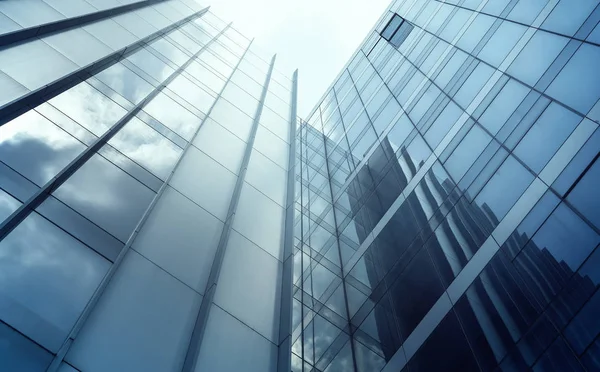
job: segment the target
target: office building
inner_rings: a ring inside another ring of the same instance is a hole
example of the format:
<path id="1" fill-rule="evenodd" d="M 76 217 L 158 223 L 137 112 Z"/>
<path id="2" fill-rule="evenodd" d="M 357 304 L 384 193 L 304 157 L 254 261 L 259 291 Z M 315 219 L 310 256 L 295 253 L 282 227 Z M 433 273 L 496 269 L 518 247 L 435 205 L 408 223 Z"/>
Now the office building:
<path id="1" fill-rule="evenodd" d="M 596 1 L 563 1 L 410 0 L 393 2 L 298 131 L 297 146 L 292 371 L 596 371 L 600 370 L 600 247 L 600 163 L 597 159 L 600 148 L 600 24 L 600 4 Z"/>
<path id="2" fill-rule="evenodd" d="M 307 118 L 296 120 L 297 73 L 280 68 L 276 57 L 257 48 L 254 42 L 193 0 L 12 0 L 0 2 L 0 365 L 2 371 L 258 371 L 334 371 L 600 371 L 600 247 L 600 130 L 600 6 L 596 0 L 406 0 L 392 3 Z"/>
<path id="3" fill-rule="evenodd" d="M 295 74 L 278 72 L 275 57 L 257 50 L 252 42 L 194 1 L 157 1 L 54 0 L 45 1 L 1 1 L 0 8 L 0 228 L 0 371 L 276 371 L 278 363 L 290 366 L 291 292 L 282 292 L 282 282 L 291 287 L 291 249 L 294 236 L 286 233 L 285 224 L 292 225 L 293 192 L 288 193 L 289 156 L 295 134 Z"/>

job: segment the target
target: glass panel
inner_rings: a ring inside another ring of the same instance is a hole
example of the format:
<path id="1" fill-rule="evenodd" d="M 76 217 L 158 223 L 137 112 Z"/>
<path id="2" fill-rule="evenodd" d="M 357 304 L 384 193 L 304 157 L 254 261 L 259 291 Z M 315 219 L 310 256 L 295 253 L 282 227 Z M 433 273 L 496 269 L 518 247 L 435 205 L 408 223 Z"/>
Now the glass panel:
<path id="1" fill-rule="evenodd" d="M 547 89 L 546 93 L 553 97 L 583 113 L 587 113 L 594 105 L 600 97 L 600 69 L 597 68 L 600 64 L 600 49 L 596 46 L 587 44 L 583 44 L 577 51 Z"/>
<path id="2" fill-rule="evenodd" d="M 582 118 L 576 114 L 553 101 L 531 128 L 515 149 L 514 153 L 537 173 L 539 173 L 574 129 Z"/>
<path id="3" fill-rule="evenodd" d="M 110 19 L 98 21 L 87 25 L 82 28 L 86 31 L 114 50 L 117 50 L 132 44 L 137 41 L 137 38 L 131 33 L 114 21 Z"/>
<path id="4" fill-rule="evenodd" d="M 41 39 L 42 40 L 57 50 L 72 61 L 81 66 L 85 66 L 102 58 L 114 51 L 108 47 L 97 39 L 82 29 L 70 29 L 72 30 L 63 31 Z"/>
<path id="5" fill-rule="evenodd" d="M 478 55 L 479 58 L 497 67 L 506 57 L 527 29 L 526 27 L 509 21 L 504 21 L 488 41 L 485 46 Z"/>
<path id="6" fill-rule="evenodd" d="M 62 185 L 53 194 L 77 211 L 109 232 L 125 243 L 152 199 L 155 193 L 102 157 L 96 154 L 89 160 Z"/>
<path id="7" fill-rule="evenodd" d="M 259 124 L 254 142 L 254 148 L 263 154 L 269 157 L 269 159 L 276 163 L 284 169 L 288 170 L 288 165 L 289 145 L 280 139 L 270 131 L 263 126 Z"/>
<path id="8" fill-rule="evenodd" d="M 451 101 L 448 104 L 440 114 L 427 131 L 424 136 L 431 148 L 435 149 L 437 146 L 456 122 L 463 112 L 455 103 Z"/>
<path id="9" fill-rule="evenodd" d="M 34 90 L 46 85 L 53 81 L 58 79 L 77 69 L 77 65 L 48 45 L 40 40 L 33 41 L 0 51 L 0 70 L 8 75 L 28 89 Z M 44 60 L 44 64 L 39 62 Z"/>
<path id="10" fill-rule="evenodd" d="M 207 211 L 224 221 L 225 219 L 237 177 L 215 161 L 194 147 L 190 147 L 181 161 L 171 181 L 171 185 Z"/>
<path id="11" fill-rule="evenodd" d="M 482 14 L 478 14 L 467 30 L 459 40 L 456 45 L 461 48 L 470 53 L 471 53 L 480 41 L 485 34 L 490 28 L 496 19 L 496 18 L 486 15 Z"/>
<path id="12" fill-rule="evenodd" d="M 163 38 L 159 38 L 150 44 L 149 45 L 150 50 L 155 50 L 161 55 L 165 57 L 176 65 L 181 66 L 190 59 L 190 57 L 170 42 Z"/>
<path id="13" fill-rule="evenodd" d="M 487 82 L 487 81 L 491 76 L 494 71 L 494 69 L 485 64 L 480 62 L 472 72 L 467 80 L 463 84 L 454 97 L 455 101 L 464 108 L 467 108 L 471 102 L 477 95 L 481 89 Z"/>
<path id="14" fill-rule="evenodd" d="M 118 63 L 96 74 L 95 77 L 110 87 L 125 98 L 134 104 L 138 103 L 148 95 L 153 89 L 152 85 L 130 70 L 121 63 Z"/>
<path id="15" fill-rule="evenodd" d="M 0 349 L 0 359 L 4 368 L 10 371 L 45 371 L 53 359 L 53 355 L 0 321 L 0 340 L 2 340 L 2 346 Z"/>
<path id="16" fill-rule="evenodd" d="M 190 141 L 198 126 L 200 125 L 201 119 L 187 110 L 163 93 L 159 93 L 144 107 L 144 111 L 151 115 L 158 120 L 184 138 Z"/>
<path id="17" fill-rule="evenodd" d="M 197 85 L 193 83 L 182 75 L 178 75 L 167 87 L 191 104 L 196 108 L 204 113 L 208 112 L 214 101 L 215 97 L 204 90 Z"/>
<path id="18" fill-rule="evenodd" d="M 211 89 L 215 93 L 219 93 L 225 84 L 224 80 L 202 64 L 195 62 L 190 63 L 184 71 L 190 74 L 194 78 L 205 86 Z"/>
<path id="19" fill-rule="evenodd" d="M 210 117 L 244 141 L 247 141 L 249 135 L 252 127 L 253 119 L 244 113 L 225 99 L 219 99 L 210 114 Z"/>
<path id="20" fill-rule="evenodd" d="M 551 14 L 545 20 L 541 27 L 549 30 L 571 36 L 575 34 L 582 24 L 597 5 L 594 1 L 580 0 L 574 0 L 568 1 L 562 0 L 554 8 Z"/>
<path id="21" fill-rule="evenodd" d="M 513 113 L 529 92 L 528 88 L 512 79 L 510 79 L 494 99 L 490 105 L 479 120 L 480 123 L 494 135 L 497 134 L 504 124 Z"/>
<path id="22" fill-rule="evenodd" d="M 0 138 L 0 160 L 38 185 L 42 186 L 57 174 L 87 147 L 35 111 L 31 110 L 3 125 L 1 130 L 3 134 Z"/>
<path id="23" fill-rule="evenodd" d="M 200 303 L 201 296 L 132 249 L 127 254 L 66 356 L 66 361 L 84 371 L 147 371 L 152 370 L 169 371 L 179 368 L 184 357 Z M 149 350 L 160 350 L 160 352 L 149 352 Z"/>
<path id="24" fill-rule="evenodd" d="M 121 107 L 87 83 L 83 82 L 47 101 L 97 136 L 101 136 L 121 118 L 125 115 L 126 111 Z"/>
<path id="25" fill-rule="evenodd" d="M 282 233 L 284 218 L 284 210 L 277 204 L 265 196 L 245 182 L 242 188 L 234 222 L 232 227 L 278 259 L 281 259 L 281 251 Z"/>
<path id="26" fill-rule="evenodd" d="M 275 372 L 277 368 L 277 346 L 267 340 L 214 304 L 211 308 L 202 346 L 200 349 L 195 372 L 212 371 L 237 371 L 242 365 L 245 372 Z"/>
<path id="27" fill-rule="evenodd" d="M 60 20 L 65 18 L 65 16 L 54 9 L 46 3 L 39 1 L 34 3 L 30 3 L 26 5 L 19 1 L 4 1 L 0 6 L 0 11 L 25 28 L 36 26 Z M 36 10 L 34 11 L 30 11 L 32 7 Z"/>
<path id="28" fill-rule="evenodd" d="M 509 156 L 496 172 L 476 198 L 475 201 L 482 207 L 485 205 L 498 220 L 502 219 L 533 180 L 534 176 L 529 172 L 513 157 Z"/>
<path id="29" fill-rule="evenodd" d="M 258 105 L 258 101 L 249 94 L 235 84 L 231 83 L 226 86 L 223 92 L 223 97 L 233 104 L 250 117 L 255 117 L 256 111 Z"/>
<path id="30" fill-rule="evenodd" d="M 600 161 L 596 160 L 593 166 L 588 170 L 569 195 L 568 200 L 594 224 L 600 228 L 600 193 L 598 193 L 598 186 L 600 183 Z"/>
<path id="31" fill-rule="evenodd" d="M 163 180 L 165 180 L 172 170 L 182 151 L 182 149 L 140 120 L 133 116 L 118 133 L 108 141 L 108 143 L 136 162 L 145 167 Z"/>
<path id="32" fill-rule="evenodd" d="M 244 142 L 210 118 L 208 118 L 202 125 L 198 133 L 193 142 L 196 147 L 208 155 L 235 174 L 238 174 L 246 146 Z"/>
<path id="33" fill-rule="evenodd" d="M 568 41 L 568 39 L 560 36 L 547 33 L 543 31 L 537 31 L 507 70 L 508 73 L 529 85 L 534 86 L 543 74 L 558 55 Z"/>
<path id="34" fill-rule="evenodd" d="M 201 294 L 204 292 L 221 232 L 223 224 L 214 217 L 173 189 L 168 187 L 148 218 L 133 244 L 133 248 L 165 270 Z"/>
<path id="35" fill-rule="evenodd" d="M 460 181 L 467 171 L 491 141 L 491 137 L 483 130 L 479 126 L 475 125 L 467 134 L 445 163 L 448 172 L 456 182 Z"/>
<path id="36" fill-rule="evenodd" d="M 287 172 L 259 152 L 254 150 L 251 155 L 245 179 L 246 181 L 281 206 L 285 206 Z"/>
<path id="37" fill-rule="evenodd" d="M 290 124 L 288 119 L 283 118 L 267 107 L 263 106 L 260 119 L 260 123 L 262 124 L 271 131 L 284 141 L 289 143 Z"/>
<path id="38" fill-rule="evenodd" d="M 0 86 L 2 86 L 2 91 L 0 91 L 0 107 L 7 103 L 11 102 L 21 96 L 29 92 L 29 90 L 4 73 L 0 71 Z"/>
<path id="39" fill-rule="evenodd" d="M 279 331 L 279 284 L 281 280 L 281 262 L 234 231 L 229 238 L 219 279 L 219 284 L 216 290 L 214 302 L 234 316 L 274 343 L 278 343 Z"/>
<path id="40" fill-rule="evenodd" d="M 3 278 L 3 282 L 0 299 L 0 317 L 6 322 L 52 351 L 56 352 L 75 323 L 98 285 L 110 266 L 109 262 L 36 213 L 32 213 L 8 235 L 0 244 L 0 265 Z"/>
<path id="41" fill-rule="evenodd" d="M 125 59 L 126 60 L 147 73 L 150 78 L 154 79 L 155 84 L 157 83 L 161 83 L 175 71 L 172 67 L 169 66 L 145 48 L 144 48 L 137 51 Z"/>

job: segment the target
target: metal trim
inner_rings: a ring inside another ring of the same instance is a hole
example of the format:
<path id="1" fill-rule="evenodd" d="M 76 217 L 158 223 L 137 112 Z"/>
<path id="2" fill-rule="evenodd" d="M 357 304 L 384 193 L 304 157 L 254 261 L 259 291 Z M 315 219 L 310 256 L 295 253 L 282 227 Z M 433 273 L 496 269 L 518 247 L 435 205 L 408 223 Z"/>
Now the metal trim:
<path id="1" fill-rule="evenodd" d="M 231 231 L 245 176 L 253 147 L 254 141 L 273 69 L 276 56 L 275 54 L 272 58 L 254 118 L 252 127 L 234 190 L 232 196 L 224 225 L 212 264 L 208 281 L 192 333 L 190 341 L 182 369 L 182 372 L 190 372 L 194 371 L 196 366 L 205 331 L 207 326 L 209 314 L 216 290 L 220 273 L 222 266 L 227 245 Z M 242 60 L 250 47 L 250 44 L 239 61 L 223 89 L 227 86 Z M 222 91 L 216 101 L 221 98 Z"/>

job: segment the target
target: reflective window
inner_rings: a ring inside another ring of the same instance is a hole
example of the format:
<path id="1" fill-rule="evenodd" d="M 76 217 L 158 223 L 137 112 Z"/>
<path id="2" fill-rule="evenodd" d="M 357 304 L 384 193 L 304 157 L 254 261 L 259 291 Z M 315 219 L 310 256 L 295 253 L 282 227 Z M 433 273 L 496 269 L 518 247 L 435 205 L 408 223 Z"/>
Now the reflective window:
<path id="1" fill-rule="evenodd" d="M 281 245 L 283 232 L 284 214 L 284 209 L 245 182 L 242 188 L 233 226 L 236 230 L 273 256 L 280 260 L 281 257 Z"/>
<path id="2" fill-rule="evenodd" d="M 514 153 L 538 174 L 574 129 L 582 118 L 574 113 L 553 102 L 544 112 L 531 128 L 515 149 Z"/>
<path id="3" fill-rule="evenodd" d="M 413 124 L 412 124 L 405 113 L 397 120 L 388 134 L 387 139 L 392 147 L 393 150 L 396 151 L 401 148 L 405 141 L 408 136 L 414 128 Z"/>
<path id="4" fill-rule="evenodd" d="M 478 14 L 469 27 L 459 40 L 456 45 L 461 48 L 470 53 L 471 53 L 492 25 L 495 22 L 496 18 L 483 14 Z"/>
<path id="5" fill-rule="evenodd" d="M 3 320 L 50 350 L 56 352 L 68 334 L 110 266 L 109 262 L 36 213 L 32 213 L 8 235 L 0 244 L 0 264 L 4 282 L 0 299 L 0 315 Z"/>
<path id="6" fill-rule="evenodd" d="M 600 161 L 596 160 L 594 164 L 591 168 L 589 168 L 583 177 L 577 184 L 568 197 L 568 200 L 592 222 L 596 227 L 600 227 L 600 194 L 598 191 L 598 186 L 600 183 Z"/>
<path id="7" fill-rule="evenodd" d="M 99 155 L 94 155 L 60 187 L 53 194 L 58 198 L 77 211 L 109 232 L 125 243 L 155 194 L 155 193 Z"/>
<path id="8" fill-rule="evenodd" d="M 6 74 L 0 71 L 0 85 L 4 88 L 0 92 L 0 107 L 8 103 L 29 92 L 29 90 Z"/>
<path id="9" fill-rule="evenodd" d="M 204 113 L 208 112 L 214 101 L 215 97 L 186 78 L 182 75 L 178 75 L 173 81 L 171 81 L 167 87 L 196 108 Z"/>
<path id="10" fill-rule="evenodd" d="M 467 108 L 471 102 L 477 95 L 481 89 L 487 82 L 487 81 L 491 76 L 494 71 L 494 69 L 485 64 L 480 62 L 472 72 L 467 80 L 463 84 L 454 97 L 455 101 L 464 108 Z"/>
<path id="11" fill-rule="evenodd" d="M 479 120 L 480 123 L 494 135 L 500 130 L 529 92 L 528 88 L 512 79 L 510 79 L 494 99 Z"/>
<path id="12" fill-rule="evenodd" d="M 250 158 L 245 179 L 250 184 L 283 207 L 285 204 L 287 172 L 272 161 L 257 151 L 253 151 Z"/>
<path id="13" fill-rule="evenodd" d="M 289 145 L 263 126 L 259 124 L 254 142 L 254 148 L 259 151 L 281 167 L 287 170 L 288 166 Z"/>
<path id="14" fill-rule="evenodd" d="M 144 107 L 144 111 L 151 115 L 156 119 L 160 121 L 166 126 L 189 141 L 202 120 L 187 110 L 163 93 L 159 93 Z"/>
<path id="15" fill-rule="evenodd" d="M 502 219 L 533 180 L 534 176 L 529 172 L 513 157 L 509 156 L 491 178 L 475 200 L 481 206 L 487 206 L 498 220 Z"/>
<path id="16" fill-rule="evenodd" d="M 42 40 L 57 50 L 72 61 L 81 66 L 85 66 L 102 58 L 112 53 L 113 50 L 82 29 L 70 29 L 72 30 L 63 31 L 43 38 Z"/>
<path id="17" fill-rule="evenodd" d="M 125 115 L 126 111 L 121 107 L 87 83 L 82 82 L 48 101 L 51 104 L 70 117 L 82 126 L 98 136 L 103 134 Z"/>
<path id="18" fill-rule="evenodd" d="M 547 89 L 546 93 L 551 96 L 583 113 L 587 113 L 594 105 L 600 97 L 600 69 L 596 68 L 600 65 L 600 49 L 596 46 L 587 44 L 583 44 L 577 51 Z"/>
<path id="19" fill-rule="evenodd" d="M 219 284 L 216 290 L 214 302 L 234 316 L 274 343 L 278 343 L 279 331 L 279 284 L 281 280 L 281 263 L 272 256 L 234 231 L 230 235 L 219 277 Z"/>
<path id="20" fill-rule="evenodd" d="M 488 41 L 485 46 L 478 55 L 479 58 L 495 66 L 499 66 L 513 48 L 517 42 L 526 31 L 527 27 L 508 21 L 504 21 Z"/>
<path id="21" fill-rule="evenodd" d="M 549 30 L 570 36 L 574 35 L 591 12 L 593 11 L 597 4 L 593 1 L 583 0 L 577 0 L 565 1 L 563 0 L 558 3 L 544 22 L 541 27 Z"/>
<path id="22" fill-rule="evenodd" d="M 2 135 L 0 139 L 0 160 L 20 173 L 41 187 L 57 174 L 87 147 L 34 110 L 30 110 L 2 126 Z"/>
<path id="23" fill-rule="evenodd" d="M 224 370 L 225 371 L 235 371 L 242 366 L 246 372 L 275 372 L 277 368 L 277 346 L 272 343 L 214 304 L 211 308 L 202 346 L 199 353 L 195 372 Z"/>
<path id="24" fill-rule="evenodd" d="M 82 370 L 94 372 L 107 371 L 143 371 L 156 370 L 167 371 L 180 368 L 182 359 L 185 354 L 200 303 L 200 295 L 133 250 L 129 250 L 109 284 L 66 355 L 66 360 Z M 149 352 L 149 350 L 160 350 L 160 352 Z"/>
<path id="25" fill-rule="evenodd" d="M 5 324 L 0 321 L 0 339 L 3 345 L 0 349 L 0 359 L 4 368 L 13 371 L 39 371 L 46 370 L 53 358 L 53 355 Z"/>
<path id="26" fill-rule="evenodd" d="M 220 237 L 223 224 L 213 216 L 170 187 L 168 187 L 163 194 L 147 219 L 133 244 L 133 248 L 183 282 L 201 294 L 204 294 L 214 256 Z"/>
<path id="27" fill-rule="evenodd" d="M 217 101 L 210 114 L 210 117 L 216 121 L 228 130 L 244 141 L 248 139 L 251 129 L 254 120 L 228 101 L 222 98 Z"/>
<path id="28" fill-rule="evenodd" d="M 117 63 L 112 66 L 96 74 L 95 77 L 110 87 L 132 103 L 137 104 L 149 94 L 154 88 L 145 80 L 130 70 L 121 63 Z"/>
<path id="29" fill-rule="evenodd" d="M 155 84 L 161 83 L 175 71 L 172 67 L 168 65 L 153 54 L 148 51 L 147 48 L 142 48 L 126 58 L 125 60 L 132 63 L 132 64 L 148 74 L 150 78 L 154 79 Z"/>
<path id="30" fill-rule="evenodd" d="M 203 208 L 221 220 L 225 219 L 237 177 L 231 172 L 209 157 L 194 147 L 190 147 L 181 161 L 172 179 L 171 184 L 174 188 L 189 198 Z"/>
<path id="31" fill-rule="evenodd" d="M 118 133 L 107 142 L 109 144 L 127 156 L 152 172 L 163 180 L 167 178 L 181 153 L 182 149 L 140 120 L 133 116 Z"/>
<path id="32" fill-rule="evenodd" d="M 396 317 L 401 334 L 406 336 L 410 335 L 414 329 L 437 300 L 444 290 L 438 277 L 437 272 L 426 249 L 423 249 L 411 262 L 390 290 L 392 295 Z"/>
<path id="33" fill-rule="evenodd" d="M 219 93 L 225 84 L 225 80 L 221 77 L 216 75 L 213 71 L 206 67 L 202 64 L 194 61 L 188 65 L 184 71 L 193 77 L 194 79 L 203 84 L 203 86 L 209 88 L 215 93 Z"/>
<path id="34" fill-rule="evenodd" d="M 170 42 L 163 38 L 159 38 L 154 41 L 148 46 L 150 50 L 154 50 L 158 52 L 158 54 L 162 55 L 172 62 L 177 66 L 181 66 L 190 59 L 189 56 L 182 51 Z"/>
<path id="35" fill-rule="evenodd" d="M 551 34 L 543 31 L 537 31 L 529 41 L 507 70 L 507 73 L 515 77 L 529 85 L 534 86 L 561 51 L 568 41 L 568 39 L 560 36 Z"/>
<path id="36" fill-rule="evenodd" d="M 94 22 L 83 27 L 83 29 L 114 50 L 117 50 L 132 44 L 137 41 L 137 38 L 130 32 L 111 19 L 105 19 L 100 21 Z"/>
<path id="37" fill-rule="evenodd" d="M 0 70 L 28 89 L 34 90 L 46 85 L 53 81 L 58 79 L 77 69 L 77 65 L 51 47 L 47 44 L 40 40 L 35 40 L 20 45 L 0 51 Z M 39 63 L 39 61 L 44 61 L 44 63 Z"/>
<path id="38" fill-rule="evenodd" d="M 490 142 L 492 138 L 479 127 L 476 124 L 467 134 L 445 163 L 446 169 L 456 182 L 460 181 L 470 167 L 483 151 Z"/>
<path id="39" fill-rule="evenodd" d="M 231 83 L 226 86 L 223 92 L 223 97 L 234 104 L 238 108 L 249 116 L 254 117 L 258 105 L 258 101 L 253 97 L 241 88 L 235 84 Z"/>
<path id="40" fill-rule="evenodd" d="M 448 104 L 440 114 L 427 131 L 424 136 L 425 140 L 428 142 L 432 149 L 435 149 L 451 128 L 456 122 L 463 112 L 455 103 L 451 101 Z"/>
<path id="41" fill-rule="evenodd" d="M 202 125 L 198 133 L 193 142 L 196 147 L 211 157 L 232 172 L 238 174 L 246 146 L 244 142 L 210 118 L 208 118 Z"/>

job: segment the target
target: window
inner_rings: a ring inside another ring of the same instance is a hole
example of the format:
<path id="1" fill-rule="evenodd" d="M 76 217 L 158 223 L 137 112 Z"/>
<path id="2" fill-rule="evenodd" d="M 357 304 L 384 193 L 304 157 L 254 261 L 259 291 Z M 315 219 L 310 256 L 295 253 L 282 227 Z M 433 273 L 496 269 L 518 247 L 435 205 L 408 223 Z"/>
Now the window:
<path id="1" fill-rule="evenodd" d="M 402 44 L 412 30 L 414 26 L 405 20 L 397 14 L 394 14 L 390 20 L 381 32 L 381 36 L 388 41 L 397 48 Z"/>

